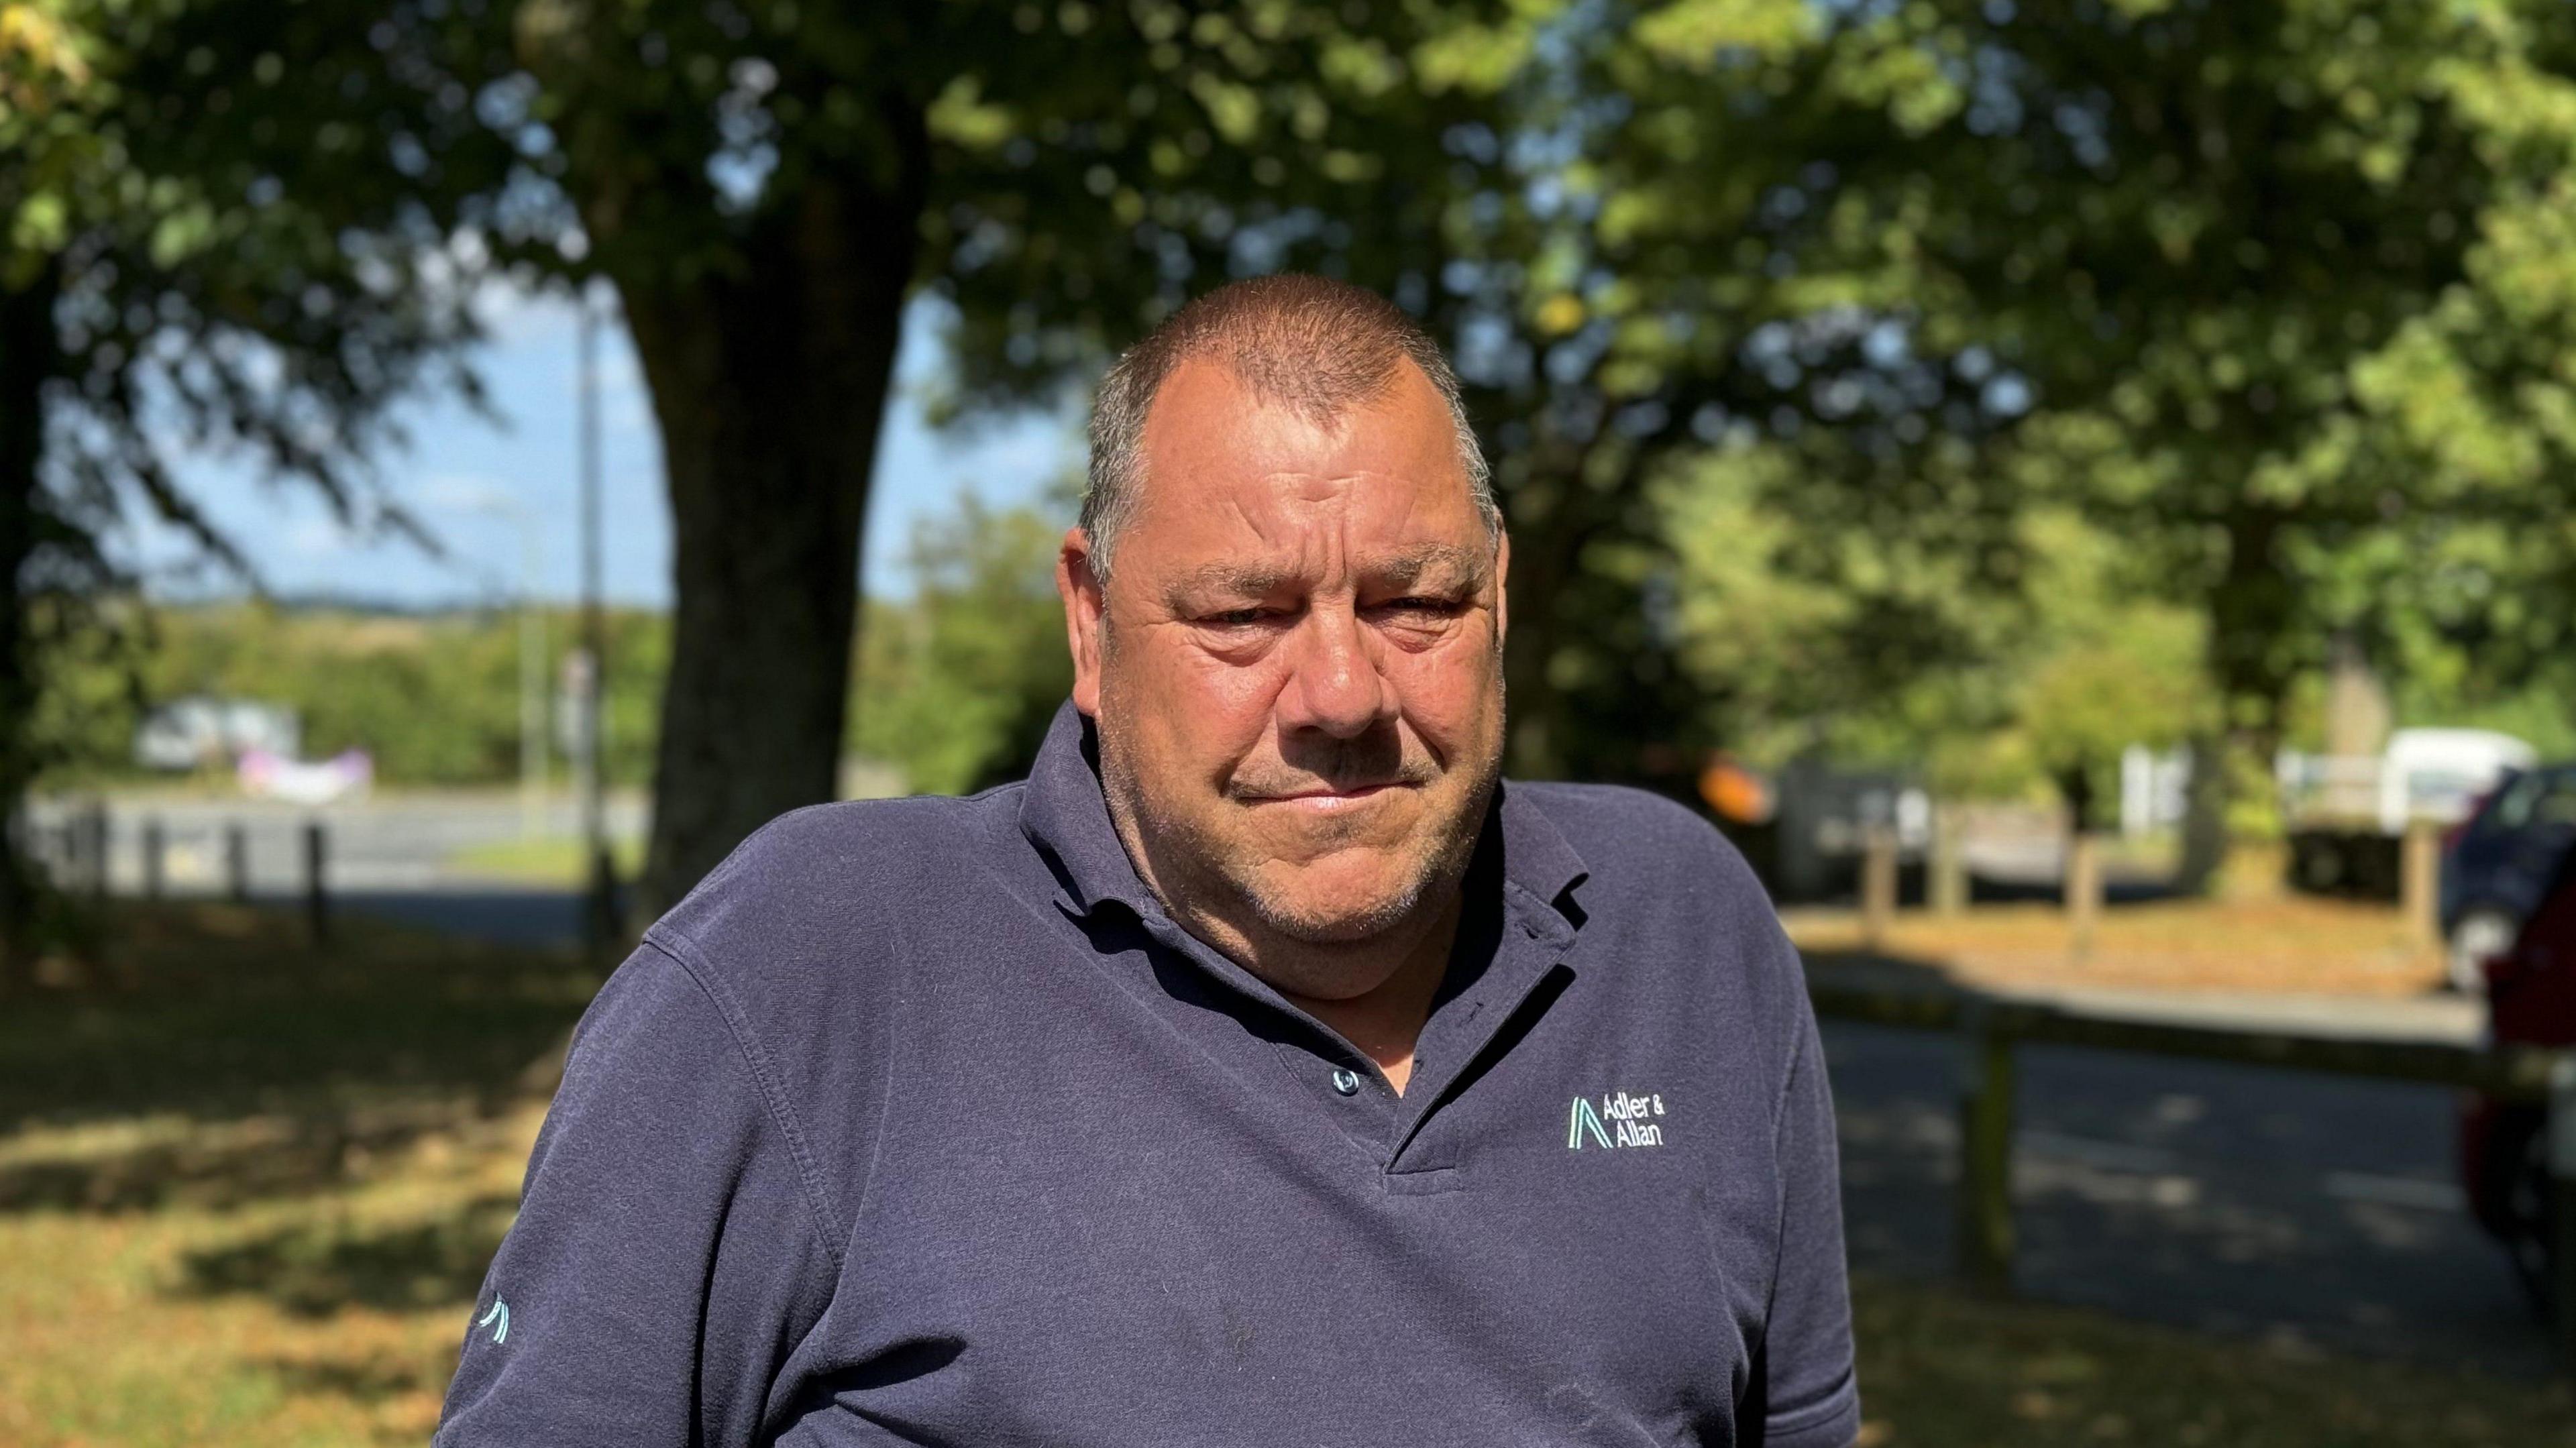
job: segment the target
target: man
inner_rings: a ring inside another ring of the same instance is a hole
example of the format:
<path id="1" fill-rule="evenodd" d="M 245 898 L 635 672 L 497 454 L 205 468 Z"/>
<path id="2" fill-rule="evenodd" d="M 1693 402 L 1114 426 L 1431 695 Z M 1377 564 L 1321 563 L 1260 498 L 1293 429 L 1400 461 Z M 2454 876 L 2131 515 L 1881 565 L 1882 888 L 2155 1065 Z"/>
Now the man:
<path id="1" fill-rule="evenodd" d="M 1848 1444 L 1858 1429 L 1827 1082 L 1796 960 L 1741 859 L 1686 811 L 1626 790 L 1499 783 L 1508 544 L 1438 349 L 1394 306 L 1341 284 L 1290 276 L 1228 286 L 1182 310 L 1111 369 L 1094 416 L 1091 491 L 1058 563 L 1077 682 L 1027 781 L 971 798 L 819 806 L 764 829 L 653 929 L 588 1012 L 530 1166 L 524 1206 L 475 1306 L 441 1444 L 1459 1445 Z"/>

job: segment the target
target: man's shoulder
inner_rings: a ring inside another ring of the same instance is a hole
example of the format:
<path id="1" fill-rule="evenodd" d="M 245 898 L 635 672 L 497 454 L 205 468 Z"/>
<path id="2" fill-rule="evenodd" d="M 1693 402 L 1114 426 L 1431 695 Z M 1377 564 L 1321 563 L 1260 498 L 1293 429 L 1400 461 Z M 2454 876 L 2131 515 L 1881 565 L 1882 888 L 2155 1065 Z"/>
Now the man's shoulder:
<path id="1" fill-rule="evenodd" d="M 1705 887 L 1711 884 L 1761 894 L 1760 884 L 1736 847 L 1701 814 L 1668 797 L 1630 786 L 1542 781 L 1509 781 L 1505 789 L 1531 807 L 1562 836 L 1596 878 L 1608 873 L 1625 878 L 1661 881 L 1685 875 Z"/>
<path id="2" fill-rule="evenodd" d="M 753 967 L 775 968 L 808 959 L 845 960 L 853 946 L 916 926 L 964 916 L 985 908 L 984 897 L 1004 888 L 996 857 L 1016 816 L 1019 784 L 964 798 L 927 796 L 822 804 L 787 812 L 755 831 L 647 931 L 647 939 L 694 967 L 730 973 Z"/>
<path id="3" fill-rule="evenodd" d="M 1647 791 L 1618 786 L 1533 782 L 1512 786 L 1582 860 L 1583 877 L 1572 893 L 1575 904 L 1593 921 L 1583 929 L 1616 944 L 1627 976 L 1681 992 L 1734 1018 L 1775 1021 L 1803 999 L 1802 976 L 1765 887 L 1739 851 L 1713 824 L 1685 805 Z"/>

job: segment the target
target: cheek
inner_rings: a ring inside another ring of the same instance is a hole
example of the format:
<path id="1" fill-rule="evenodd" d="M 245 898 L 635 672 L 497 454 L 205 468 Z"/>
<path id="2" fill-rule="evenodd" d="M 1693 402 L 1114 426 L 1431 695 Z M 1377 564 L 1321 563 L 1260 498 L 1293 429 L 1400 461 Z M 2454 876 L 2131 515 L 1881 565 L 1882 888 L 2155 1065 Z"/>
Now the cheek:
<path id="1" fill-rule="evenodd" d="M 1257 731 L 1268 720 L 1285 674 L 1279 651 L 1248 662 L 1231 661 L 1194 649 L 1180 668 L 1183 707 L 1203 711 L 1205 724 L 1219 731 L 1249 728 Z"/>
<path id="2" fill-rule="evenodd" d="M 1472 741 L 1498 724 L 1500 663 L 1482 636 L 1449 642 L 1433 649 L 1391 657 L 1387 672 L 1396 684 L 1404 714 L 1427 741 L 1445 752 Z"/>
<path id="3" fill-rule="evenodd" d="M 1197 759 L 1227 764 L 1240 757 L 1267 732 L 1279 683 L 1279 671 L 1266 659 L 1243 664 L 1218 659 L 1179 640 L 1161 639 L 1120 659 L 1118 696 L 1124 712 L 1161 744 L 1158 752 L 1171 759 Z"/>

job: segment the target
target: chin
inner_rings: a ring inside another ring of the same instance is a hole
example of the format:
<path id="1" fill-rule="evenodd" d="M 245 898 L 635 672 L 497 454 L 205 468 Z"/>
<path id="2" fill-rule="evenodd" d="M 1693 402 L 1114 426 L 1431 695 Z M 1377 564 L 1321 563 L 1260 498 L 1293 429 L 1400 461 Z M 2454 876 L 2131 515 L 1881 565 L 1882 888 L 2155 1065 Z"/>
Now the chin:
<path id="1" fill-rule="evenodd" d="M 1244 893 L 1264 922 L 1285 936 L 1313 944 L 1348 944 L 1370 939 L 1406 919 L 1423 899 L 1428 881 L 1415 871 L 1390 870 L 1380 861 L 1361 872 L 1327 861 L 1299 868 L 1295 880 L 1252 881 Z"/>

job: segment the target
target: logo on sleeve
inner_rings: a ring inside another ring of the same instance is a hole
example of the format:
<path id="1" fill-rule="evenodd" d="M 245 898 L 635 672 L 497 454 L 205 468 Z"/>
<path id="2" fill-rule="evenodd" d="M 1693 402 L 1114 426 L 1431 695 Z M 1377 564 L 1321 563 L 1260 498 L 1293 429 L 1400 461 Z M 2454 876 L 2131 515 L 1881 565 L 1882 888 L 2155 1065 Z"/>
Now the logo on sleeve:
<path id="1" fill-rule="evenodd" d="M 1580 1151 L 1589 1144 L 1605 1150 L 1628 1147 L 1655 1147 L 1665 1144 L 1660 1124 L 1653 1119 L 1665 1116 L 1665 1106 L 1659 1094 L 1636 1095 L 1622 1091 L 1602 1095 L 1597 1107 L 1592 1099 L 1579 1096 L 1571 1100 L 1567 1148 Z"/>
<path id="2" fill-rule="evenodd" d="M 475 1326 L 492 1328 L 490 1339 L 495 1344 L 505 1343 L 509 1328 L 509 1309 L 507 1303 L 496 1296 L 491 1307 Z"/>

